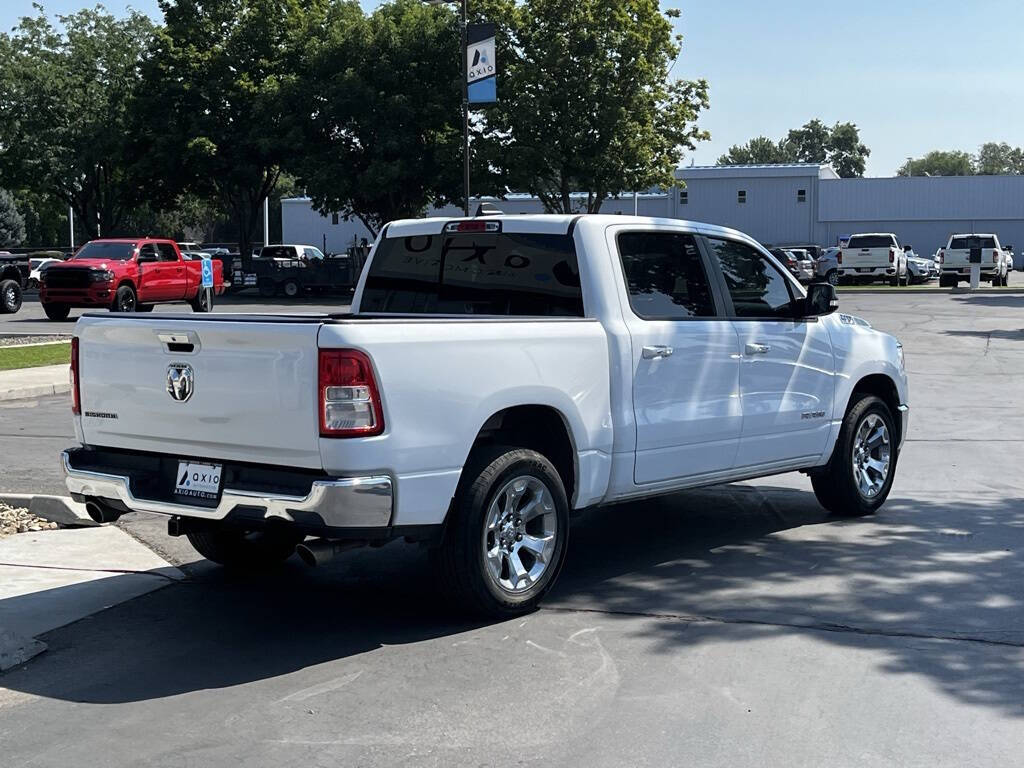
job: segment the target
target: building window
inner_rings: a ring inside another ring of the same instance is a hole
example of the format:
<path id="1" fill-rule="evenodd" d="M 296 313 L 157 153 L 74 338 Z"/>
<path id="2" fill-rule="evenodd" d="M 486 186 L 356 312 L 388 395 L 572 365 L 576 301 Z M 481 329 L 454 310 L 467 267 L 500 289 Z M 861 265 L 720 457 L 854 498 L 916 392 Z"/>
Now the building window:
<path id="1" fill-rule="evenodd" d="M 806 202 L 806 189 L 797 189 L 797 202 L 801 203 Z"/>
<path id="2" fill-rule="evenodd" d="M 685 205 L 688 204 L 688 190 L 681 190 L 679 200 L 681 205 Z"/>
<path id="3" fill-rule="evenodd" d="M 339 223 L 339 215 L 337 212 L 333 212 L 331 216 L 332 221 L 332 225 L 338 225 Z"/>
<path id="4" fill-rule="evenodd" d="M 747 201 L 747 194 L 745 190 L 738 190 L 738 204 L 745 204 Z"/>

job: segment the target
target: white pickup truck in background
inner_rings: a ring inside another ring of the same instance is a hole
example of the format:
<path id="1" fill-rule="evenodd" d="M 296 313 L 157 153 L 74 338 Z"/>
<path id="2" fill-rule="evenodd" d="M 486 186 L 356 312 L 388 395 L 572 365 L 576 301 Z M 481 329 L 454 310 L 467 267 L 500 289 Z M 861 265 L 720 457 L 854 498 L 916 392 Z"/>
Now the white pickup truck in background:
<path id="1" fill-rule="evenodd" d="M 268 567 L 295 552 L 312 564 L 350 546 L 403 538 L 431 545 L 450 594 L 477 611 L 507 617 L 532 609 L 553 583 L 565 558 L 571 510 L 791 471 L 808 473 L 820 503 L 840 516 L 874 512 L 888 497 L 908 423 L 908 392 L 901 345 L 853 316 L 837 314 L 834 287 L 820 282 L 805 290 L 759 243 L 734 230 L 676 220 L 599 216 L 500 216 L 394 221 L 378 237 L 347 315 L 86 315 L 77 324 L 72 363 L 74 423 L 80 446 L 63 453 L 68 489 L 101 522 L 138 510 L 169 515 L 169 532 L 187 537 L 202 555 L 228 566 Z"/>
<path id="2" fill-rule="evenodd" d="M 838 276 L 841 280 L 855 282 L 870 282 L 886 279 L 891 286 L 909 285 L 910 276 L 906 256 L 895 235 L 891 233 L 866 233 L 852 235 L 846 245 L 842 246 L 838 255 Z"/>
<path id="3" fill-rule="evenodd" d="M 940 269 L 940 287 L 955 287 L 962 281 L 970 281 L 972 249 L 980 255 L 980 278 L 991 282 L 993 286 L 1007 286 L 1011 262 L 995 234 L 953 234 L 945 247 L 939 251 Z"/>

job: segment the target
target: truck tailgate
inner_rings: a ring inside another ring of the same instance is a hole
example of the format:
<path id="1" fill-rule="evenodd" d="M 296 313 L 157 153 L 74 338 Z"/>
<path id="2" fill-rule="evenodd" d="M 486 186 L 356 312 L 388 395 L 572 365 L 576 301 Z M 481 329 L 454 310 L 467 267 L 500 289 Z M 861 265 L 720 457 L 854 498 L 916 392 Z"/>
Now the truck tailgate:
<path id="1" fill-rule="evenodd" d="M 85 444 L 202 458 L 320 468 L 318 412 L 316 398 L 318 317 L 202 316 L 125 317 L 113 316 L 82 317 L 76 327 L 80 348 L 81 423 Z M 191 388 L 180 380 L 192 376 Z"/>

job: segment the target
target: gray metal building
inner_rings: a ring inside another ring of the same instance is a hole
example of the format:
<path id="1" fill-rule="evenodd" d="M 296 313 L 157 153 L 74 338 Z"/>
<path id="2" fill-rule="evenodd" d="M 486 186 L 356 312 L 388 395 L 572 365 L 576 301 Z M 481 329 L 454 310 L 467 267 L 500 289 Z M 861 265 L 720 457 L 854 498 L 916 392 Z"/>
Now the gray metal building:
<path id="1" fill-rule="evenodd" d="M 1019 252 L 1024 246 L 1024 176 L 915 177 L 840 179 L 829 166 L 808 164 L 694 167 L 678 169 L 676 177 L 686 184 L 666 193 L 639 195 L 635 207 L 641 215 L 677 218 L 728 226 L 745 232 L 767 245 L 836 244 L 841 237 L 861 232 L 894 232 L 901 243 L 913 245 L 918 254 L 929 255 L 945 245 L 952 232 L 995 232 L 1004 245 L 1015 245 Z M 284 242 L 312 244 L 330 251 L 341 250 L 369 234 L 360 223 L 331 213 L 324 217 L 312 209 L 308 197 L 282 200 Z M 493 201 L 509 214 L 543 212 L 539 200 L 528 195 L 511 195 L 507 200 Z M 633 196 L 605 202 L 602 213 L 634 213 Z M 429 215 L 451 217 L 462 215 L 460 209 L 449 207 L 432 211 Z"/>
<path id="2" fill-rule="evenodd" d="M 931 254 L 944 245 L 953 232 L 995 232 L 1004 245 L 1024 246 L 1024 176 L 912 177 L 841 179 L 827 166 L 793 164 L 767 166 L 697 167 L 680 169 L 676 174 L 687 186 L 676 190 L 673 216 L 734 227 L 767 244 L 802 244 L 836 245 L 841 237 L 861 232 L 894 232 L 901 243 L 913 245 L 918 254 Z"/>

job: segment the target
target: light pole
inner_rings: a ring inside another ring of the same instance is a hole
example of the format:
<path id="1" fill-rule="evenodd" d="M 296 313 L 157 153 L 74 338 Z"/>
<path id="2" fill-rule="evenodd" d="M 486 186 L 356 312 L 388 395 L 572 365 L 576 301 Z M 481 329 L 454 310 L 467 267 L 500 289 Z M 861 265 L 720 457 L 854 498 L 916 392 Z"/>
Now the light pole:
<path id="1" fill-rule="evenodd" d="M 460 35 L 460 55 L 462 62 L 462 106 L 464 129 L 464 194 L 465 198 L 464 213 L 466 217 L 470 217 L 470 142 L 469 119 L 468 68 L 467 54 L 468 42 L 468 0 L 461 0 Z M 425 0 L 428 4 L 437 6 L 460 1 L 458 0 Z"/>

